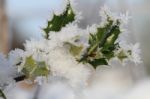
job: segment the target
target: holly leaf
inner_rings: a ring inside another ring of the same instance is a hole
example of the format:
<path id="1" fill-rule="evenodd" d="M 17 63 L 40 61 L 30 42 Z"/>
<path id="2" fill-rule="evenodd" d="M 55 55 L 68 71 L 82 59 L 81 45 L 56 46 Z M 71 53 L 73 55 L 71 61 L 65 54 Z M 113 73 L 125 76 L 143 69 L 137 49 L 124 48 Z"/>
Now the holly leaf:
<path id="1" fill-rule="evenodd" d="M 99 27 L 97 28 L 97 32 L 95 33 L 91 33 L 89 39 L 89 48 L 88 48 L 86 53 L 84 53 L 84 55 L 82 57 L 79 61 L 80 62 L 85 62 L 89 63 L 94 67 L 96 66 L 108 64 L 107 61 L 110 60 L 113 56 L 114 58 L 114 50 L 116 50 L 117 46 L 117 44 L 115 44 L 115 40 L 116 41 L 118 37 L 121 32 L 120 31 L 120 27 L 119 29 L 120 24 L 119 20 L 113 21 L 115 20 L 110 20 L 112 19 L 108 16 L 107 20 L 107 24 L 103 27 Z M 97 60 L 96 55 L 98 52 L 103 54 L 101 56 L 101 58 L 100 56 Z"/>
<path id="2" fill-rule="evenodd" d="M 128 57 L 124 51 L 122 49 L 118 54 L 117 58 L 118 57 L 122 62 L 125 58 L 129 58 Z"/>
<path id="3" fill-rule="evenodd" d="M 43 29 L 46 34 L 45 38 L 46 37 L 48 40 L 49 36 L 49 32 L 52 31 L 56 31 L 57 32 L 61 30 L 62 28 L 63 27 L 64 27 L 69 23 L 73 22 L 75 19 L 75 14 L 72 8 L 70 3 L 68 3 L 67 7 L 64 13 L 60 15 L 59 16 L 54 14 L 53 19 L 49 21 L 48 20 L 47 27 Z"/>
<path id="4" fill-rule="evenodd" d="M 49 68 L 48 70 L 47 66 L 45 62 L 37 62 L 36 65 L 37 63 L 37 67 L 33 73 L 33 75 L 34 77 L 39 76 L 46 76 L 47 77 L 49 73 Z"/>
<path id="5" fill-rule="evenodd" d="M 69 50 L 72 55 L 76 57 L 77 56 L 79 56 L 83 48 L 82 44 L 81 46 L 78 46 L 68 42 L 64 43 L 67 45 L 68 45 L 70 49 Z"/>
<path id="6" fill-rule="evenodd" d="M 96 70 L 97 66 L 104 65 L 108 65 L 108 63 L 106 59 L 105 58 L 102 58 L 98 59 L 94 59 L 94 60 L 89 62 Z"/>
<path id="7" fill-rule="evenodd" d="M 0 97 L 4 98 L 2 99 L 7 99 L 5 95 L 1 89 L 0 90 Z"/>
<path id="8" fill-rule="evenodd" d="M 36 64 L 31 55 L 30 57 L 28 57 L 26 58 L 23 70 L 23 73 L 27 76 L 25 77 L 30 77 L 35 69 L 36 69 Z"/>
<path id="9" fill-rule="evenodd" d="M 44 61 L 40 62 L 36 62 L 32 57 L 32 56 L 28 57 L 27 57 L 24 65 L 23 72 L 26 76 L 26 77 L 30 78 L 34 78 L 38 76 L 48 76 L 49 72 L 49 71 L 48 67 Z"/>

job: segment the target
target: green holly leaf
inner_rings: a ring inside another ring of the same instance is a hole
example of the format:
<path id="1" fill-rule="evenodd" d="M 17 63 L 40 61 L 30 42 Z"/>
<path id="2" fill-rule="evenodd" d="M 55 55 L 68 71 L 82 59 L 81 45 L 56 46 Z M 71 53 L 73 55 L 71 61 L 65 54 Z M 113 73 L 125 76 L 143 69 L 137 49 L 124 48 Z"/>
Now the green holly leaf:
<path id="1" fill-rule="evenodd" d="M 122 62 L 125 58 L 129 58 L 128 57 L 126 54 L 122 49 L 118 54 L 117 56 Z"/>
<path id="2" fill-rule="evenodd" d="M 114 58 L 114 52 L 117 48 L 117 43 L 115 43 L 118 37 L 121 32 L 120 31 L 120 27 L 119 29 L 120 24 L 119 20 L 115 21 L 111 20 L 112 19 L 108 16 L 107 20 L 107 24 L 103 27 L 99 27 L 97 28 L 97 32 L 95 33 L 91 33 L 89 39 L 89 45 L 90 45 L 86 52 L 79 61 L 80 62 L 84 62 L 85 64 L 85 62 L 89 63 L 94 67 L 96 66 L 108 64 L 107 61 L 111 59 L 113 56 Z M 97 53 L 101 53 L 102 55 L 98 58 L 96 58 L 97 54 Z"/>
<path id="3" fill-rule="evenodd" d="M 26 77 L 30 78 L 34 78 L 38 76 L 48 76 L 49 72 L 48 66 L 47 66 L 45 62 L 41 61 L 43 62 L 36 62 L 32 57 L 32 56 L 28 57 L 27 57 L 23 68 L 23 72 L 26 76 Z"/>
<path id="4" fill-rule="evenodd" d="M 69 23 L 73 22 L 75 19 L 75 14 L 72 8 L 70 3 L 68 3 L 67 7 L 64 13 L 58 16 L 54 14 L 53 19 L 49 21 L 48 20 L 47 27 L 43 29 L 45 31 L 46 35 L 45 37 L 48 39 L 49 37 L 49 32 L 52 31 L 56 31 L 56 32 L 61 30 L 62 28 L 63 27 L 64 27 Z"/>
<path id="5" fill-rule="evenodd" d="M 36 64 L 32 57 L 32 56 L 28 57 L 27 57 L 24 65 L 23 72 L 26 76 L 26 77 L 30 77 L 36 68 Z"/>
<path id="6" fill-rule="evenodd" d="M 83 49 L 83 48 L 82 44 L 81 46 L 78 46 L 68 42 L 66 42 L 65 45 L 68 45 L 70 49 L 69 49 L 71 54 L 76 57 L 80 55 Z"/>
<path id="7" fill-rule="evenodd" d="M 113 57 L 115 56 L 113 51 L 109 50 L 104 50 L 106 51 L 102 51 L 104 57 L 108 59 L 106 60 L 109 60 Z"/>
<path id="8" fill-rule="evenodd" d="M 98 59 L 93 59 L 95 60 L 88 62 L 96 69 L 97 66 L 104 65 L 108 65 L 108 63 L 106 59 L 105 58 L 102 58 Z"/>
<path id="9" fill-rule="evenodd" d="M 5 95 L 1 89 L 0 90 L 0 97 L 4 98 L 2 99 L 7 99 Z"/>
<path id="10" fill-rule="evenodd" d="M 46 76 L 47 77 L 49 73 L 49 68 L 48 70 L 47 66 L 45 62 L 37 62 L 36 65 L 37 63 L 37 67 L 33 73 L 33 75 L 34 77 L 39 76 Z"/>

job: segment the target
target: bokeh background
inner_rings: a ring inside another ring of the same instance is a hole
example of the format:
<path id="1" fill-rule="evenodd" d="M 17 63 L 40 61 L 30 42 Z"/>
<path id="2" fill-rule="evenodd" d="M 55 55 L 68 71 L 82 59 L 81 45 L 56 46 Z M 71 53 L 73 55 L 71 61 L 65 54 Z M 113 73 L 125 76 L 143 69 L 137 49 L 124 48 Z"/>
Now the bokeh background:
<path id="1" fill-rule="evenodd" d="M 60 7 L 61 3 L 62 0 L 0 0 L 0 51 L 4 53 L 7 53 L 11 50 L 17 48 L 23 48 L 23 43 L 28 39 L 32 38 L 41 39 L 42 35 L 42 29 L 46 24 L 46 22 L 52 13 L 52 8 L 55 7 Z M 150 56 L 150 43 L 149 45 L 150 39 L 149 40 L 150 34 L 150 9 L 150 0 L 76 0 L 77 5 L 76 9 L 82 12 L 83 18 L 79 24 L 80 28 L 85 28 L 89 25 L 93 24 L 94 23 L 98 23 L 101 21 L 99 15 L 99 9 L 104 5 L 108 5 L 113 11 L 122 12 L 129 11 L 130 15 L 132 16 L 132 20 L 129 24 L 129 31 L 128 37 L 127 39 L 134 43 L 135 42 L 140 42 L 141 46 L 142 54 L 141 56 L 143 60 L 143 64 L 139 66 L 130 66 L 122 69 L 126 69 L 126 71 L 131 73 L 136 78 L 142 78 L 149 74 L 150 70 L 150 60 L 149 62 Z"/>

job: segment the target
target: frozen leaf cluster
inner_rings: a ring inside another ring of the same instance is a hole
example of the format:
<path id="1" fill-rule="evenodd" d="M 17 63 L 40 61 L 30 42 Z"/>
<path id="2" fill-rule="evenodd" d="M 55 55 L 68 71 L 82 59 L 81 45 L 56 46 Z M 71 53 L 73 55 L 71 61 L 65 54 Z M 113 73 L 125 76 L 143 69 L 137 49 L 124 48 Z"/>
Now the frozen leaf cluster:
<path id="1" fill-rule="evenodd" d="M 76 18 L 77 14 L 72 7 L 72 4 L 68 1 L 66 4 L 66 9 L 60 14 L 54 14 L 52 19 L 47 22 L 47 26 L 43 29 L 45 34 L 45 36 L 40 40 L 31 39 L 26 41 L 24 45 L 24 50 L 16 49 L 10 52 L 7 57 L 1 55 L 0 66 L 0 87 L 5 86 L 8 82 L 16 80 L 16 81 L 25 80 L 29 83 L 37 83 L 41 85 L 49 82 L 51 78 L 55 77 L 59 77 L 66 80 L 71 87 L 77 89 L 81 89 L 88 85 L 88 81 L 90 78 L 93 72 L 98 66 L 107 65 L 107 66 L 111 65 L 111 60 L 116 59 L 122 64 L 126 63 L 126 60 L 129 60 L 137 64 L 141 62 L 139 44 L 129 44 L 124 41 L 121 41 L 120 36 L 122 36 L 124 26 L 129 19 L 127 15 L 122 14 L 118 16 L 110 11 L 106 6 L 101 9 L 100 15 L 102 19 L 102 22 L 98 24 L 95 24 L 84 29 L 79 28 L 76 22 Z M 0 96 L 4 96 L 1 90 L 0 92 Z"/>

